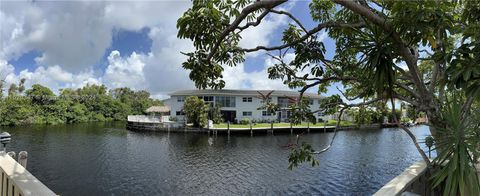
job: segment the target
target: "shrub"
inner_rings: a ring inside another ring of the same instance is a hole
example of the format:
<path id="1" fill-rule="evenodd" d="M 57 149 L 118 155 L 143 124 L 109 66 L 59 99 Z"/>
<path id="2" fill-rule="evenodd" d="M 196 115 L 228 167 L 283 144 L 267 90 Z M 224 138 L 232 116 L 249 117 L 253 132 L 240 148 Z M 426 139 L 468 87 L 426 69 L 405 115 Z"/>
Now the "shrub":
<path id="1" fill-rule="evenodd" d="M 251 124 L 250 123 L 250 119 L 248 118 L 244 118 L 240 120 L 240 124 L 245 125 Z"/>

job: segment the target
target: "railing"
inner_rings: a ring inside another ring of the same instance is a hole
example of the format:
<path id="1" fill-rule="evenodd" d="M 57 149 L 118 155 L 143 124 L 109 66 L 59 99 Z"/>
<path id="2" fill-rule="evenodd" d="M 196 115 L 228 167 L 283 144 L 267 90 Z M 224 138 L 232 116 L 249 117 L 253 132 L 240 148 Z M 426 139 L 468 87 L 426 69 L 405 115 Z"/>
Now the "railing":
<path id="1" fill-rule="evenodd" d="M 131 122 L 136 122 L 153 123 L 161 123 L 162 121 L 162 120 L 161 116 L 157 116 L 141 115 L 129 115 L 127 118 L 128 121 Z"/>
<path id="2" fill-rule="evenodd" d="M 57 195 L 42 183 L 22 166 L 18 163 L 11 157 L 4 152 L 0 152 L 0 171 L 1 175 L 0 184 L 0 196 L 16 196 L 37 195 L 46 196 Z"/>
<path id="3" fill-rule="evenodd" d="M 404 192 L 411 192 L 422 195 L 430 195 L 430 188 L 426 182 L 429 179 L 424 176 L 427 172 L 427 166 L 424 161 L 420 161 L 412 165 L 399 175 L 393 179 L 376 192 L 373 196 L 380 196 L 389 195 L 393 196 L 400 195 Z"/>

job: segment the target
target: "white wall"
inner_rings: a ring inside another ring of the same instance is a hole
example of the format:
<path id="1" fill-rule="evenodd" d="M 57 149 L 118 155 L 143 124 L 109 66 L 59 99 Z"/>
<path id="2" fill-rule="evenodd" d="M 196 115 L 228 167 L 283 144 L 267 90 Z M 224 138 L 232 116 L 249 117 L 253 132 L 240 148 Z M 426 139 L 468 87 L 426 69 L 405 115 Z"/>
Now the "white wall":
<path id="1" fill-rule="evenodd" d="M 172 96 L 171 98 L 166 101 L 165 100 L 165 105 L 169 106 L 171 111 L 170 114 L 172 117 L 176 117 L 178 121 L 182 121 L 184 120 L 184 116 L 177 116 L 176 113 L 177 111 L 181 111 L 183 107 L 184 102 L 178 102 L 178 96 Z"/>
<path id="2" fill-rule="evenodd" d="M 256 110 L 263 105 L 261 104 L 262 99 L 252 96 L 252 102 L 244 102 L 242 101 L 243 97 L 250 97 L 248 96 L 236 96 L 236 116 L 238 121 L 239 121 L 244 118 L 248 118 L 251 120 L 257 120 L 255 121 L 264 120 L 273 120 L 277 119 L 277 115 L 275 114 L 271 116 L 262 116 L 262 111 L 265 111 L 263 110 Z M 243 116 L 243 111 L 248 112 L 252 112 L 252 116 Z M 272 102 L 276 103 L 277 101 L 276 97 L 274 97 L 273 99 L 272 97 Z"/>

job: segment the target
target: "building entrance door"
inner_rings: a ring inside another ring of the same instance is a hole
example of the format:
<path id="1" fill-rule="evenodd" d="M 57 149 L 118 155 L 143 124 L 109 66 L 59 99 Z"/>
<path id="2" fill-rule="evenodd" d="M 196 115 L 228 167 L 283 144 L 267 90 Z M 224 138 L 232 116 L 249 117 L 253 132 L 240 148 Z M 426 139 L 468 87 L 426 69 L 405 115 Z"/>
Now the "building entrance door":
<path id="1" fill-rule="evenodd" d="M 233 122 L 231 123 L 235 122 L 236 116 L 236 111 L 233 111 L 221 110 L 222 117 L 224 120 L 224 122 Z"/>

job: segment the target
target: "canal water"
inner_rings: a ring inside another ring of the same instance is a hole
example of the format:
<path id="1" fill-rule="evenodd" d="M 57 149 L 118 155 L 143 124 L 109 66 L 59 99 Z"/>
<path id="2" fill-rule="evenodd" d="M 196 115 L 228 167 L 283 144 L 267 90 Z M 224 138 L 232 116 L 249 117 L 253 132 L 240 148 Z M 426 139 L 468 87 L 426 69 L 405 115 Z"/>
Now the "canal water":
<path id="1" fill-rule="evenodd" d="M 0 131 L 9 131 L 12 135 L 12 142 L 7 146 L 8 150 L 18 151 L 25 150 L 29 153 L 27 169 L 56 193 L 60 195 L 370 195 L 410 165 L 421 158 L 408 136 L 398 128 L 339 132 L 331 149 L 317 157 L 321 165 L 313 167 L 306 164 L 292 170 L 287 170 L 289 150 L 284 147 L 295 140 L 295 136 L 290 134 L 260 135 L 239 135 L 210 137 L 206 134 L 180 133 L 139 133 L 126 130 L 123 123 L 99 123 L 52 126 L 13 127 L 0 127 Z M 312 133 L 301 136 L 301 140 L 309 143 L 319 150 L 325 147 L 333 135 L 332 133 Z M 416 136 L 422 139 L 429 134 L 428 127 L 419 126 L 412 128 Z"/>

